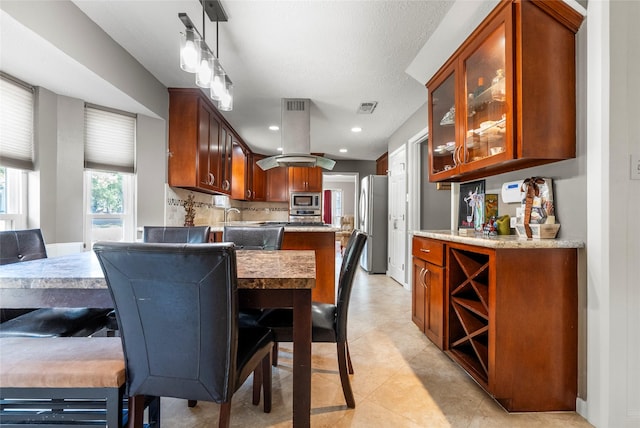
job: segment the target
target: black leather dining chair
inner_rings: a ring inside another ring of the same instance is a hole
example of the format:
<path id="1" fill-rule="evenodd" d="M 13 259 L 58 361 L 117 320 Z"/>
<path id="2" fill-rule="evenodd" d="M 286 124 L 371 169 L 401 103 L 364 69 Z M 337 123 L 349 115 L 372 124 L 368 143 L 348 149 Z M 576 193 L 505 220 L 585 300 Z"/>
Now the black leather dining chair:
<path id="1" fill-rule="evenodd" d="M 109 310 L 90 308 L 17 308 L 15 309 L 3 309 L 1 314 L 0 337 L 50 337 L 89 336 L 104 327 L 106 323 L 105 315 Z M 40 229 L 29 229 L 27 230 L 4 231 L 0 232 L 0 265 L 26 262 L 39 259 L 47 258 L 45 242 Z"/>
<path id="2" fill-rule="evenodd" d="M 143 242 L 148 243 L 187 243 L 196 244 L 209 242 L 210 226 L 195 226 L 191 227 L 171 226 L 143 226 Z M 114 311 L 110 311 L 107 316 L 107 334 L 110 336 L 115 335 L 118 328 L 117 320 Z"/>
<path id="3" fill-rule="evenodd" d="M 336 343 L 340 378 L 347 406 L 351 408 L 355 408 L 355 402 L 348 374 L 354 374 L 348 349 L 347 334 L 347 326 L 349 302 L 355 274 L 358 267 L 361 254 L 366 241 L 367 235 L 359 230 L 354 230 L 347 244 L 343 258 L 338 283 L 337 300 L 335 305 L 317 302 L 312 302 L 312 342 L 321 342 Z M 293 338 L 293 314 L 291 309 L 278 308 L 265 310 L 263 314 L 257 321 L 257 325 L 269 328 L 273 331 L 276 343 L 281 342 L 291 342 Z M 274 351 L 274 363 L 276 360 Z"/>
<path id="4" fill-rule="evenodd" d="M 205 243 L 209 242 L 210 226 L 195 226 L 189 227 L 175 226 L 171 227 L 163 226 L 143 226 L 143 241 L 149 243 Z"/>
<path id="5" fill-rule="evenodd" d="M 172 397 L 193 400 L 213 401 L 221 404 L 219 426 L 228 427 L 232 395 L 252 372 L 263 387 L 265 413 L 271 410 L 271 366 L 272 334 L 269 329 L 257 327 L 240 329 L 238 325 L 238 301 L 236 255 L 232 244 L 166 244 L 97 242 L 94 247 L 114 302 L 124 350 L 128 396 Z"/>
<path id="6" fill-rule="evenodd" d="M 284 227 L 280 226 L 266 226 L 256 227 L 234 226 L 223 226 L 222 242 L 233 242 L 238 249 L 251 250 L 277 250 L 281 249 L 284 235 Z"/>
<path id="7" fill-rule="evenodd" d="M 237 249 L 250 250 L 281 250 L 284 234 L 284 226 L 266 226 L 256 227 L 234 226 L 223 226 L 222 242 L 233 242 Z M 263 314 L 263 310 L 259 309 L 245 309 L 240 310 L 239 316 L 240 320 L 240 325 L 243 327 L 256 325 L 257 321 Z M 277 361 L 277 346 L 274 351 L 274 357 Z"/>

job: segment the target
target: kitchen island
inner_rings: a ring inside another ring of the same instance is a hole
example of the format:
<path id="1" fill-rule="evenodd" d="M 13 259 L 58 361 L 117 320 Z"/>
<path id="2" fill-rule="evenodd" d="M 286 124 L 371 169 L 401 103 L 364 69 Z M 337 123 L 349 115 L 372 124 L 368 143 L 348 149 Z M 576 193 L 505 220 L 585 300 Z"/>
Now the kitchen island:
<path id="1" fill-rule="evenodd" d="M 412 319 L 425 335 L 465 370 L 494 398 L 508 411 L 548 411 L 575 410 L 577 394 L 578 360 L 578 249 L 585 246 L 580 240 L 542 239 L 527 239 L 514 236 L 461 236 L 456 232 L 448 231 L 414 231 L 413 243 Z"/>
<path id="2" fill-rule="evenodd" d="M 336 255 L 335 238 L 335 233 L 341 229 L 326 225 L 300 225 L 271 222 L 250 221 L 246 222 L 229 222 L 228 226 L 246 226 L 257 227 L 279 225 L 283 225 L 285 229 L 282 250 L 314 250 L 316 263 L 316 286 L 312 291 L 312 301 L 335 304 L 335 259 Z M 212 242 L 221 242 L 224 224 L 211 225 Z"/>

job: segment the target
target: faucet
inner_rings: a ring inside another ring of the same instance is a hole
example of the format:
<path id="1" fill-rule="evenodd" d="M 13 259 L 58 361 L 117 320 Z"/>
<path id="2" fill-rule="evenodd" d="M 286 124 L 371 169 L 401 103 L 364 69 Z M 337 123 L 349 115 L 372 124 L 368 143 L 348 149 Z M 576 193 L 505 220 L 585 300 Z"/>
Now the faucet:
<path id="1" fill-rule="evenodd" d="M 227 223 L 228 221 L 230 211 L 231 212 L 235 212 L 239 214 L 241 212 L 236 208 L 230 207 L 232 208 L 226 208 L 224 211 L 224 223 Z"/>

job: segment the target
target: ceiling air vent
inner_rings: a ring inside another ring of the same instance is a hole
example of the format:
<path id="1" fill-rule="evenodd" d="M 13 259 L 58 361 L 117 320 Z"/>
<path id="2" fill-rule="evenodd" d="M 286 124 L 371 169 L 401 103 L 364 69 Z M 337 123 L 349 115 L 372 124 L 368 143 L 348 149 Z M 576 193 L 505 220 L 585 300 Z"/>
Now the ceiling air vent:
<path id="1" fill-rule="evenodd" d="M 375 109 L 377 105 L 377 102 L 364 102 L 359 105 L 358 111 L 357 109 L 357 114 L 372 114 Z"/>
<path id="2" fill-rule="evenodd" d="M 305 111 L 305 100 L 303 99 L 290 99 L 286 101 L 286 111 Z"/>

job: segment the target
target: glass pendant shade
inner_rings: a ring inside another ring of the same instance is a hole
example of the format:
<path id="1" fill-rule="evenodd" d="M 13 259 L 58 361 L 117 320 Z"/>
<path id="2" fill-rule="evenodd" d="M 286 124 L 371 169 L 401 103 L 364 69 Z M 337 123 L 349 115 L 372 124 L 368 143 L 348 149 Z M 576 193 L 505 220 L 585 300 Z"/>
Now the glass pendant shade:
<path id="1" fill-rule="evenodd" d="M 220 63 L 217 59 L 214 59 L 214 69 L 211 87 L 210 95 L 213 100 L 218 101 L 220 100 L 225 90 L 226 74 Z"/>
<path id="2" fill-rule="evenodd" d="M 201 49 L 201 54 L 200 61 L 198 69 L 196 73 L 196 85 L 203 88 L 210 88 L 212 83 L 213 76 L 214 60 L 213 55 L 206 49 Z"/>
<path id="3" fill-rule="evenodd" d="M 199 44 L 200 40 L 193 29 L 186 28 L 185 33 L 181 40 L 180 61 L 180 66 L 182 70 L 193 73 L 197 72 L 200 61 L 200 53 Z"/>
<path id="4" fill-rule="evenodd" d="M 225 88 L 221 97 L 219 101 L 218 108 L 223 111 L 231 111 L 233 107 L 233 86 L 231 82 L 227 81 L 225 85 Z"/>

